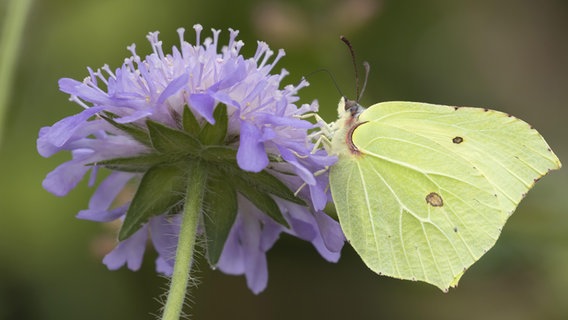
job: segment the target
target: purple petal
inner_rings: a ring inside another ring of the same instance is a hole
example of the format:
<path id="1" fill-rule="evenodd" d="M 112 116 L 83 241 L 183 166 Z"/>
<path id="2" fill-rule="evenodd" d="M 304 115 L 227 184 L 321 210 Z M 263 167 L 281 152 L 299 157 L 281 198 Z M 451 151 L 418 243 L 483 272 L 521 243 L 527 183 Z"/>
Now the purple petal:
<path id="1" fill-rule="evenodd" d="M 266 258 L 265 252 L 262 251 L 260 247 L 261 225 L 259 220 L 251 214 L 242 214 L 243 218 L 242 232 L 240 239 L 243 247 L 245 260 L 245 273 L 247 280 L 247 284 L 253 293 L 257 294 L 265 288 L 267 284 L 268 276 Z"/>
<path id="2" fill-rule="evenodd" d="M 239 216 L 238 216 L 228 236 L 223 249 L 222 253 L 218 262 L 217 267 L 226 274 L 237 275 L 243 274 L 245 272 L 244 255 L 242 248 L 240 244 L 239 236 L 240 230 L 241 220 Z"/>
<path id="3" fill-rule="evenodd" d="M 320 230 L 321 236 L 327 249 L 332 252 L 340 252 L 346 240 L 339 223 L 333 219 L 323 212 L 317 210 L 314 215 Z"/>
<path id="4" fill-rule="evenodd" d="M 328 249 L 324 243 L 324 242 L 321 237 L 316 237 L 315 239 L 311 241 L 313 245 L 321 256 L 327 261 L 330 262 L 336 262 L 339 260 L 340 256 L 340 252 L 333 252 Z"/>
<path id="5" fill-rule="evenodd" d="M 155 264 L 156 264 L 156 271 L 163 274 L 167 276 L 171 276 L 173 273 L 173 266 L 161 256 L 157 256 Z"/>
<path id="6" fill-rule="evenodd" d="M 290 218 L 286 220 L 288 220 L 293 231 L 294 235 L 303 240 L 312 241 L 317 235 L 316 229 L 313 224 L 308 221 L 303 221 L 298 219 Z"/>
<path id="7" fill-rule="evenodd" d="M 287 218 L 286 220 L 289 222 L 291 229 L 291 233 L 296 236 L 304 240 L 308 241 L 312 241 L 316 237 L 318 232 L 316 227 L 316 223 L 314 218 L 308 208 L 286 201 L 281 200 L 277 202 L 279 206 Z"/>
<path id="8" fill-rule="evenodd" d="M 118 245 L 108 254 L 104 257 L 103 262 L 110 270 L 116 270 L 126 264 L 131 271 L 138 271 L 141 265 L 146 245 L 147 237 L 147 227 L 145 226 L 139 230 L 127 239 L 118 243 Z"/>
<path id="9" fill-rule="evenodd" d="M 279 233 L 276 228 L 263 229 L 267 225 L 262 223 L 256 215 L 261 213 L 249 202 L 239 197 L 239 207 L 240 211 L 230 233 L 225 245 L 218 264 L 218 268 L 225 273 L 230 274 L 245 274 L 248 286 L 256 295 L 266 288 L 268 277 L 266 254 L 261 241 L 265 239 L 264 245 L 268 245 L 274 237 L 274 232 Z"/>
<path id="10" fill-rule="evenodd" d="M 113 221 L 117 219 L 126 214 L 130 203 L 126 204 L 111 210 L 105 209 L 90 209 L 82 210 L 75 216 L 79 219 L 87 220 L 91 221 L 100 222 L 108 222 Z"/>
<path id="11" fill-rule="evenodd" d="M 118 195 L 124 188 L 125 184 L 135 175 L 131 173 L 121 172 L 112 172 L 98 187 L 89 202 L 89 209 L 80 211 L 77 215 L 76 218 L 100 222 L 108 222 L 117 219 L 126 213 L 129 204 L 126 204 L 114 209 L 110 210 L 109 209 Z"/>
<path id="12" fill-rule="evenodd" d="M 164 90 L 159 97 L 156 104 L 160 105 L 166 101 L 166 99 L 175 94 L 184 87 L 187 83 L 189 79 L 189 74 L 186 72 L 180 76 L 172 81 L 168 85 Z"/>
<path id="13" fill-rule="evenodd" d="M 76 130 L 80 128 L 90 117 L 104 109 L 104 107 L 93 107 L 86 109 L 80 113 L 63 119 L 56 123 L 52 126 L 43 128 L 40 132 L 37 142 L 37 149 L 40 155 L 47 157 L 60 150 L 56 149 L 62 146 L 72 137 Z"/>
<path id="14" fill-rule="evenodd" d="M 209 123 L 214 124 L 215 122 L 213 115 L 214 108 L 215 104 L 215 100 L 208 94 L 196 94 L 198 93 L 189 95 L 189 103 L 192 109 L 196 111 L 200 115 L 206 119 Z"/>
<path id="15" fill-rule="evenodd" d="M 292 229 L 287 232 L 300 238 L 311 242 L 323 258 L 331 262 L 337 262 L 340 256 L 340 251 L 344 242 L 343 234 L 338 223 L 323 213 L 317 213 L 314 214 L 305 207 L 294 204 L 287 201 L 278 201 L 279 206 L 285 208 L 287 219 L 290 223 Z M 326 239 L 327 243 L 323 240 Z"/>
<path id="16" fill-rule="evenodd" d="M 220 77 L 221 80 L 210 87 L 208 90 L 213 91 L 217 91 L 231 87 L 240 82 L 247 76 L 246 67 L 244 62 L 242 56 L 238 56 L 237 61 L 229 61 L 225 64 Z"/>
<path id="17" fill-rule="evenodd" d="M 326 151 L 320 150 L 316 153 L 311 155 L 310 158 L 315 162 L 322 166 L 331 166 L 336 163 L 338 159 L 337 156 L 329 156 Z"/>
<path id="18" fill-rule="evenodd" d="M 63 78 L 59 80 L 59 86 L 60 90 L 64 92 L 72 95 L 77 96 L 84 100 L 88 101 L 96 105 L 104 105 L 111 104 L 111 100 L 106 93 L 97 88 L 95 88 L 83 83 L 72 79 L 67 78 Z"/>
<path id="19" fill-rule="evenodd" d="M 149 116 L 153 113 L 149 110 L 138 110 L 126 116 L 124 116 L 114 119 L 118 123 L 131 123 Z"/>
<path id="20" fill-rule="evenodd" d="M 279 239 L 280 233 L 285 229 L 279 224 L 267 219 L 264 223 L 260 241 L 260 246 L 263 252 L 267 252 L 275 243 Z"/>
<path id="21" fill-rule="evenodd" d="M 106 209 L 110 207 L 117 196 L 119 192 L 123 190 L 126 184 L 134 175 L 133 173 L 114 171 L 107 177 L 101 182 L 99 186 L 91 198 L 89 202 L 89 209 Z"/>
<path id="22" fill-rule="evenodd" d="M 49 173 L 43 181 L 42 186 L 48 191 L 57 196 L 64 196 L 78 184 L 86 173 L 90 170 L 90 167 L 85 165 L 84 161 L 72 160 L 60 165 L 55 169 Z M 87 149 L 86 152 L 90 152 Z"/>
<path id="23" fill-rule="evenodd" d="M 240 103 L 232 98 L 229 94 L 223 92 L 217 91 L 219 92 L 214 92 L 210 93 L 210 96 L 219 102 L 228 106 L 232 106 L 237 108 L 241 107 Z"/>
<path id="24" fill-rule="evenodd" d="M 263 113 L 259 113 L 254 116 L 259 122 L 272 124 L 276 126 L 283 126 L 295 128 L 306 129 L 310 129 L 314 127 L 314 125 L 308 121 L 299 119 L 293 117 L 287 116 L 278 116 L 271 114 Z"/>
<path id="25" fill-rule="evenodd" d="M 79 92 L 77 92 L 76 88 L 85 85 L 81 82 L 73 79 L 67 78 L 61 78 L 58 82 L 59 87 L 60 91 L 67 93 L 71 95 L 78 95 Z"/>
<path id="26" fill-rule="evenodd" d="M 61 147 L 56 146 L 49 140 L 50 132 L 52 127 L 47 126 L 41 128 L 39 132 L 37 141 L 36 142 L 36 147 L 39 154 L 44 157 L 49 157 L 57 152 L 61 151 Z"/>
<path id="27" fill-rule="evenodd" d="M 171 215 L 162 215 L 150 219 L 149 224 L 151 239 L 154 246 L 159 255 L 162 259 L 157 266 L 158 269 L 172 270 L 175 262 L 175 257 L 181 221 L 181 215 L 169 216 Z"/>
<path id="28" fill-rule="evenodd" d="M 268 127 L 262 131 L 262 135 L 260 140 L 258 141 L 266 142 L 264 141 L 269 141 L 275 139 L 277 135 L 275 131 L 272 129 Z"/>
<path id="29" fill-rule="evenodd" d="M 268 280 L 268 275 L 266 255 L 265 253 L 257 254 L 257 255 L 250 259 L 247 259 L 247 271 L 246 275 L 247 285 L 254 294 L 258 294 L 266 288 Z"/>
<path id="30" fill-rule="evenodd" d="M 296 174 L 302 178 L 308 185 L 313 185 L 317 182 L 312 172 L 306 168 L 306 167 L 299 163 L 297 159 L 293 153 L 286 148 L 279 146 L 278 145 L 278 149 L 282 157 L 285 160 L 289 163 L 294 166 Z"/>
<path id="31" fill-rule="evenodd" d="M 328 201 L 327 194 L 320 184 L 316 184 L 318 185 L 308 185 L 310 192 L 310 197 L 312 201 L 312 204 L 316 210 L 323 210 L 325 207 Z M 318 180 L 317 177 L 316 180 Z"/>
<path id="32" fill-rule="evenodd" d="M 246 171 L 259 172 L 263 170 L 268 164 L 269 160 L 264 147 L 264 143 L 261 141 L 262 133 L 256 126 L 245 121 L 241 121 L 240 144 L 237 154 L 237 161 L 240 168 Z"/>

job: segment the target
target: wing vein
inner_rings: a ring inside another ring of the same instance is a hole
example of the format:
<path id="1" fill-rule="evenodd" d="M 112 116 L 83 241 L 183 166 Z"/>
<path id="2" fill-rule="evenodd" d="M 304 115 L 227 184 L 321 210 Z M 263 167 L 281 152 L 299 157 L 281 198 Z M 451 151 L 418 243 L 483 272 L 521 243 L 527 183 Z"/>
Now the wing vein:
<path id="1" fill-rule="evenodd" d="M 404 207 L 397 195 L 389 184 L 380 173 L 373 167 L 375 166 L 371 166 L 372 169 L 375 174 L 385 185 L 389 190 L 395 199 L 396 199 L 400 206 L 401 211 L 404 210 Z M 409 269 L 411 269 L 403 239 L 402 238 L 402 229 L 403 228 L 399 227 L 399 235 L 401 239 L 401 246 L 403 250 L 403 253 L 407 262 Z M 394 250 L 391 250 L 393 256 L 393 260 L 395 265 L 396 272 L 400 275 L 400 271 L 396 257 L 394 253 Z M 361 176 L 363 177 L 362 173 Z M 402 211 L 401 214 L 399 215 L 402 215 Z"/>
<path id="2" fill-rule="evenodd" d="M 377 252 L 377 257 L 380 262 L 380 256 L 379 243 L 376 232 L 375 222 L 373 218 L 372 213 L 371 207 L 369 199 L 369 195 L 365 181 L 364 175 L 362 174 L 362 170 L 360 165 L 361 164 L 357 163 L 357 170 L 361 178 L 361 182 L 365 200 L 366 208 L 367 206 L 367 213 L 368 219 L 371 224 L 372 233 L 376 252 Z"/>

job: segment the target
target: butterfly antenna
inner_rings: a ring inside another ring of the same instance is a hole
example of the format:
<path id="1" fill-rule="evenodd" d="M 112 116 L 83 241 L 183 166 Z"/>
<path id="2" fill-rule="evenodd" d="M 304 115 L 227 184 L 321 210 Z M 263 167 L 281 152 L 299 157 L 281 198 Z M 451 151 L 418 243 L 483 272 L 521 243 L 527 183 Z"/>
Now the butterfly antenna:
<path id="1" fill-rule="evenodd" d="M 344 96 L 335 78 L 331 72 L 329 70 L 325 69 L 320 69 L 313 71 L 308 74 L 304 77 L 306 79 L 311 76 L 317 73 L 322 72 L 326 73 L 330 78 L 332 81 L 332 82 L 341 96 Z"/>
<path id="2" fill-rule="evenodd" d="M 340 38 L 347 46 L 349 49 L 351 56 L 354 69 L 355 73 L 356 87 L 356 95 L 357 101 L 359 98 L 359 81 L 358 70 L 356 62 L 355 53 L 352 46 L 350 42 L 347 38 L 342 35 Z"/>

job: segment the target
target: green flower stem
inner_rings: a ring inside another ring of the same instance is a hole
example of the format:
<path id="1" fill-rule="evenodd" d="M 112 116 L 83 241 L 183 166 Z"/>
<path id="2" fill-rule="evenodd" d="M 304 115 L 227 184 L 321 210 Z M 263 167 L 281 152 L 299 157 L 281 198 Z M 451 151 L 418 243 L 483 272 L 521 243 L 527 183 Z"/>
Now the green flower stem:
<path id="1" fill-rule="evenodd" d="M 178 320 L 181 314 L 186 294 L 188 283 L 190 276 L 191 266 L 196 240 L 196 234 L 199 217 L 201 213 L 207 176 L 206 170 L 202 163 L 197 162 L 193 168 L 191 168 L 188 178 L 188 183 L 185 206 L 179 236 L 174 269 L 162 319 L 163 320 Z"/>
<path id="2" fill-rule="evenodd" d="M 23 36 L 22 35 L 28 11 L 31 6 L 32 0 L 12 0 L 7 4 L 0 42 L 0 143 L 2 140 L 2 135 L 4 119 L 6 113 L 9 100 L 9 94 L 14 73 L 17 60 L 17 53 Z"/>

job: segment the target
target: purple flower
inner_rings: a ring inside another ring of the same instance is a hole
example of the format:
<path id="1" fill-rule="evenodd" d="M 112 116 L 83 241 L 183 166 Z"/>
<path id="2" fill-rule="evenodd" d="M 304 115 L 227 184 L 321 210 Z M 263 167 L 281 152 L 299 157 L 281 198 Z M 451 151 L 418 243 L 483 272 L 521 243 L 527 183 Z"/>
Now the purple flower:
<path id="1" fill-rule="evenodd" d="M 171 274 L 175 257 L 183 197 L 177 197 L 177 190 L 189 182 L 183 182 L 184 166 L 188 161 L 207 160 L 213 188 L 215 179 L 226 179 L 225 194 L 206 197 L 204 208 L 216 208 L 215 199 L 225 202 L 224 196 L 236 203 L 236 211 L 227 230 L 217 233 L 224 236 L 217 257 L 214 253 L 209 262 L 227 274 L 244 274 L 252 291 L 258 293 L 267 286 L 266 253 L 283 232 L 311 242 L 319 253 L 328 261 L 337 261 L 345 239 L 338 223 L 322 211 L 329 199 L 327 169 L 336 159 L 322 150 L 313 151 L 314 144 L 309 133 L 317 126 L 303 119 L 305 115 L 317 111 L 317 103 L 296 106 L 298 90 L 309 84 L 305 81 L 279 89 L 280 83 L 287 73 L 284 69 L 278 74 L 269 73 L 285 53 L 281 50 L 275 55 L 264 42 L 259 42 L 253 58 L 244 58 L 239 52 L 244 43 L 236 39 L 238 32 L 231 29 L 228 45 L 219 48 L 218 38 L 221 31 L 213 30 L 213 38 L 201 39 L 201 25 L 195 25 L 196 39 L 195 46 L 183 40 L 184 30 L 179 28 L 180 48 L 173 47 L 171 54 L 164 54 L 157 32 L 147 35 L 154 52 L 143 59 L 138 56 L 134 44 L 128 48 L 132 55 L 114 72 L 107 65 L 97 70 L 88 69 L 90 74 L 82 82 L 65 78 L 59 81 L 60 90 L 71 95 L 70 100 L 80 105 L 83 111 L 40 130 L 37 147 L 40 154 L 46 158 L 62 150 L 71 151 L 72 158 L 48 174 L 43 183 L 45 189 L 58 196 L 64 196 L 90 171 L 89 185 L 94 186 L 99 168 L 111 169 L 111 173 L 99 184 L 86 209 L 79 212 L 78 218 L 101 222 L 122 219 L 129 228 L 114 250 L 102 260 L 112 270 L 125 265 L 132 270 L 140 268 L 148 236 L 159 254 L 156 264 L 158 272 Z M 207 239 L 207 251 L 214 252 L 208 222 L 213 216 L 229 213 L 204 214 L 198 231 Z M 128 185 L 137 184 L 138 189 L 131 202 L 116 205 L 117 195 Z M 131 222 L 140 203 L 155 210 L 135 219 L 138 224 Z M 172 190 L 152 189 L 158 199 L 146 195 L 145 190 L 156 184 L 169 186 Z"/>

